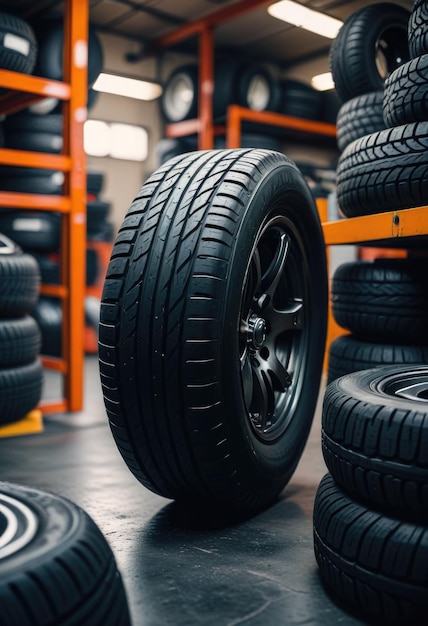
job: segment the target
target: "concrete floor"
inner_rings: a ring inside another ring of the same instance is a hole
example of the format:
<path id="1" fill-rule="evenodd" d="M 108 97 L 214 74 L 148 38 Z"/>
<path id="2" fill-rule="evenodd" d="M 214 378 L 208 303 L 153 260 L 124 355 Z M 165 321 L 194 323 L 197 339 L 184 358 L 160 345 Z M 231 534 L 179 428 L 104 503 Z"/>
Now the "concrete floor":
<path id="1" fill-rule="evenodd" d="M 85 411 L 81 413 L 46 417 L 42 434 L 0 439 L 0 479 L 55 492 L 70 499 L 87 511 L 107 538 L 114 553 L 125 584 L 134 626 L 268 626 L 272 625 L 353 626 L 364 623 L 338 606 L 322 587 L 314 557 L 312 541 L 312 510 L 314 495 L 320 480 L 326 471 L 320 448 L 320 409 L 318 409 L 309 441 L 296 471 L 277 503 L 264 512 L 244 522 L 220 526 L 181 508 L 175 504 L 150 492 L 137 482 L 120 457 L 107 424 L 99 381 L 97 357 L 91 356 L 86 359 L 86 392 Z M 59 381 L 47 371 L 44 396 L 50 397 Z"/>

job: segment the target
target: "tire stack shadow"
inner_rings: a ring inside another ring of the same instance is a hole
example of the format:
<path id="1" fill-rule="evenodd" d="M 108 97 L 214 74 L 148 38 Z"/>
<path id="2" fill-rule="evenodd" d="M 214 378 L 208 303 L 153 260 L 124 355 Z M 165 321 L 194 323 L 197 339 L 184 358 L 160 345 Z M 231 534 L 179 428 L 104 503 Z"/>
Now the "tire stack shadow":
<path id="1" fill-rule="evenodd" d="M 330 346 L 327 387 L 322 412 L 322 442 L 324 458 L 329 472 L 320 483 L 314 505 L 314 549 L 321 577 L 330 593 L 349 609 L 373 623 L 422 625 L 426 623 L 428 575 L 427 569 L 428 513 L 428 449 L 425 444 L 428 433 L 428 335 L 425 327 L 428 311 L 428 264 L 423 241 L 407 241 L 408 258 L 377 258 L 373 262 L 359 261 L 340 265 L 333 276 L 331 297 L 335 321 L 351 333 L 337 338 Z M 338 93 L 344 101 L 338 115 L 338 145 L 342 151 L 337 168 L 337 200 L 344 218 L 360 216 L 426 205 L 428 195 L 428 4 L 417 0 L 410 14 L 397 5 L 382 3 L 364 8 L 348 17 L 331 48 L 330 62 Z M 391 58 L 400 59 L 383 80 L 375 66 L 372 44 L 376 29 Z M 372 90 L 376 80 L 382 89 Z M 402 43 L 405 32 L 407 48 Z"/>

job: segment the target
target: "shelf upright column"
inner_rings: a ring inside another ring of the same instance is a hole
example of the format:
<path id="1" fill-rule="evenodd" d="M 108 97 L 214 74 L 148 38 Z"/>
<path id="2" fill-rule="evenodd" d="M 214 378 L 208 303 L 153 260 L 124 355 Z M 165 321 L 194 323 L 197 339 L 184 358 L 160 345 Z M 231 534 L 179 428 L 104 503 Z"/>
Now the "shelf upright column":
<path id="1" fill-rule="evenodd" d="M 64 103 L 64 152 L 70 156 L 71 166 L 65 190 L 70 199 L 70 212 L 63 215 L 62 224 L 61 255 L 62 283 L 69 286 L 68 297 L 63 300 L 63 356 L 69 364 L 64 379 L 64 395 L 67 400 L 69 412 L 82 410 L 83 402 L 84 332 L 84 310 L 86 259 L 86 167 L 83 140 L 83 127 L 87 113 L 87 76 L 89 7 L 88 0 L 67 0 L 65 8 L 64 23 L 64 80 L 70 84 L 70 100 Z"/>
<path id="2" fill-rule="evenodd" d="M 206 24 L 201 30 L 199 36 L 199 110 L 200 130 L 198 140 L 198 146 L 201 150 L 213 148 L 214 137 L 213 118 L 214 67 L 214 35 L 213 28 Z"/>

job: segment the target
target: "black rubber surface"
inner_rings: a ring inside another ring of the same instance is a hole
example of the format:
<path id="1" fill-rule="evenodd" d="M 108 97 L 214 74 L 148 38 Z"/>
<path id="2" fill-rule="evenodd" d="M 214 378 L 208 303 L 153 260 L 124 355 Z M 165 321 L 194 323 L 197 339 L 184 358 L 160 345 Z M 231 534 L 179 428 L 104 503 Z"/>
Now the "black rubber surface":
<path id="1" fill-rule="evenodd" d="M 428 557 L 428 527 L 384 516 L 361 505 L 344 494 L 330 476 L 326 475 L 321 482 L 316 495 L 314 506 L 314 548 L 321 576 L 327 587 L 335 597 L 365 620 L 370 619 L 369 624 L 378 624 L 424 626 L 428 607 L 427 589 L 428 579 L 426 564 Z"/>
<path id="2" fill-rule="evenodd" d="M 339 158 L 337 169 L 337 195 L 340 209 L 347 217 L 351 217 L 420 206 L 425 204 L 428 196 L 428 121 L 402 125 L 368 135 L 349 144 Z"/>
<path id="3" fill-rule="evenodd" d="M 415 0 L 408 24 L 408 40 L 410 53 L 412 58 L 428 53 L 428 4 L 426 0 Z"/>
<path id="4" fill-rule="evenodd" d="M 28 22 L 14 15 L 0 11 L 0 68 L 28 74 L 31 74 L 36 63 L 37 51 L 37 45 L 35 35 L 32 28 Z"/>
<path id="5" fill-rule="evenodd" d="M 424 54 L 401 66 L 387 77 L 385 83 L 385 87 L 383 103 L 383 112 L 386 125 L 390 127 L 413 122 L 424 121 L 428 121 L 428 54 Z"/>
<path id="6" fill-rule="evenodd" d="M 61 302 L 56 298 L 52 297 L 40 296 L 31 313 L 40 328 L 42 338 L 41 349 L 41 354 L 49 356 L 62 357 L 62 311 Z"/>
<path id="7" fill-rule="evenodd" d="M 60 244 L 61 217 L 59 213 L 43 211 L 8 210 L 0 209 L 0 230 L 14 241 L 27 252 L 54 252 L 58 251 Z"/>
<path id="8" fill-rule="evenodd" d="M 0 368 L 0 424 L 12 423 L 25 417 L 27 413 L 36 407 L 41 399 L 43 379 L 43 369 L 40 361 L 37 359 L 27 364 L 14 367 Z"/>
<path id="9" fill-rule="evenodd" d="M 414 343 L 419 345 L 428 343 L 428 330 L 426 322 L 428 314 L 428 274 L 425 259 L 377 259 L 373 262 L 358 261 L 343 264 L 338 267 L 333 277 L 331 298 L 334 317 L 339 325 L 363 338 L 394 343 Z"/>
<path id="10" fill-rule="evenodd" d="M 381 384 L 395 378 L 399 383 L 398 387 L 402 389 L 415 384 L 428 374 L 428 365 L 389 365 L 351 373 L 332 382 L 327 388 L 324 398 L 322 422 L 322 446 L 326 464 L 334 479 L 350 494 L 374 509 L 417 521 L 428 521 L 428 406 L 423 396 L 412 398 L 390 393 Z"/>
<path id="11" fill-rule="evenodd" d="M 34 360 L 40 352 L 41 342 L 41 334 L 38 326 L 35 320 L 30 316 L 25 316 L 21 318 L 0 319 L 0 367 L 11 367 L 26 364 Z"/>
<path id="12" fill-rule="evenodd" d="M 40 285 L 40 273 L 38 265 L 35 259 L 31 256 L 23 253 L 18 249 L 7 254 L 2 254 L 2 249 L 0 246 L 0 317 L 10 318 L 23 316 L 30 313 L 38 297 Z"/>
<path id="13" fill-rule="evenodd" d="M 386 127 L 383 112 L 383 91 L 377 91 L 357 96 L 353 98 L 342 105 L 338 112 L 336 121 L 337 131 L 337 142 L 339 150 L 343 151 L 348 144 L 365 135 L 382 130 Z"/>

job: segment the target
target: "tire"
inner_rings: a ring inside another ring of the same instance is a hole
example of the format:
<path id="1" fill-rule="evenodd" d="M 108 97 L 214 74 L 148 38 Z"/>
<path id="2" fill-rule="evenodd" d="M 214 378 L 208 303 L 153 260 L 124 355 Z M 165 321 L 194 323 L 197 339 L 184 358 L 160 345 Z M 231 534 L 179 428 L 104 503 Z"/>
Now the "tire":
<path id="1" fill-rule="evenodd" d="M 100 194 L 103 189 L 104 183 L 104 172 L 87 172 L 87 180 L 86 189 L 87 193 L 96 195 Z"/>
<path id="2" fill-rule="evenodd" d="M 34 307 L 31 314 L 36 321 L 40 329 L 42 338 L 41 349 L 41 354 L 48 356 L 62 357 L 62 309 L 60 301 L 56 298 L 46 297 L 40 297 Z"/>
<path id="3" fill-rule="evenodd" d="M 87 513 L 72 502 L 60 496 L 25 486 L 1 481 L 0 486 L 1 519 L 5 537 L 0 554 L 0 596 L 2 600 L 2 625 L 7 626 L 21 626 L 57 624 L 90 624 L 96 626 L 130 626 L 130 619 L 125 590 L 111 549 L 97 526 Z"/>
<path id="4" fill-rule="evenodd" d="M 163 116 L 167 122 L 177 122 L 197 117 L 198 89 L 198 67 L 195 65 L 185 65 L 177 68 L 171 73 L 165 84 L 160 101 L 160 105 Z"/>
<path id="5" fill-rule="evenodd" d="M 7 318 L 20 317 L 28 314 L 32 309 L 38 297 L 40 286 L 40 272 L 36 261 L 32 256 L 22 253 L 21 249 L 13 242 L 4 235 L 0 233 L 0 317 Z"/>
<path id="6" fill-rule="evenodd" d="M 383 115 L 383 91 L 379 91 L 361 95 L 351 99 L 341 106 L 338 113 L 336 122 L 337 130 L 337 144 L 340 151 L 342 151 L 351 143 L 357 139 L 366 135 L 385 129 L 386 127 Z"/>
<path id="7" fill-rule="evenodd" d="M 402 345 L 395 343 L 382 343 L 366 341 L 352 335 L 344 335 L 336 338 L 330 345 L 328 364 L 328 375 L 327 382 L 329 383 L 346 374 L 385 365 L 397 364 L 421 364 L 428 363 L 428 346 L 420 345 Z"/>
<path id="8" fill-rule="evenodd" d="M 0 68 L 27 74 L 31 74 L 35 66 L 37 53 L 37 45 L 35 35 L 31 26 L 25 21 L 13 15 L 0 11 Z"/>
<path id="9" fill-rule="evenodd" d="M 409 60 L 407 33 L 408 22 L 410 13 L 402 7 L 389 2 L 381 2 L 361 9 L 351 14 L 345 21 L 338 34 L 334 40 L 330 49 L 330 67 L 337 92 L 343 103 L 355 97 L 363 94 L 383 90 L 385 77 L 402 63 Z"/>
<path id="10" fill-rule="evenodd" d="M 383 112 L 386 124 L 391 127 L 413 122 L 428 121 L 428 54 L 424 54 L 401 66 L 396 71 L 392 72 L 385 82 L 385 89 L 383 103 Z"/>
<path id="11" fill-rule="evenodd" d="M 282 144 L 280 140 L 274 137 L 268 135 L 256 133 L 241 133 L 241 138 L 240 147 L 245 148 L 260 148 L 274 151 L 281 152 Z M 214 142 L 214 149 L 224 149 L 226 144 L 226 138 L 223 136 L 216 136 Z"/>
<path id="12" fill-rule="evenodd" d="M 321 93 L 309 85 L 301 81 L 292 79 L 287 79 L 282 81 L 280 85 L 281 93 L 281 102 L 279 108 L 280 113 L 287 115 L 314 120 L 320 120 L 322 116 L 322 97 Z"/>
<path id="13" fill-rule="evenodd" d="M 27 131 L 26 133 L 18 132 L 6 132 L 5 137 L 5 147 L 12 149 L 58 154 L 61 152 L 63 145 L 63 139 L 62 135 L 57 135 Z"/>
<path id="14" fill-rule="evenodd" d="M 411 58 L 415 58 L 421 55 L 428 54 L 428 4 L 426 0 L 415 0 L 409 20 L 408 29 L 408 41 Z"/>
<path id="15" fill-rule="evenodd" d="M 336 124 L 337 118 L 338 113 L 342 104 L 335 89 L 321 92 L 321 120 L 327 123 Z"/>
<path id="16" fill-rule="evenodd" d="M 197 141 L 192 142 L 182 138 L 163 138 L 157 143 L 155 151 L 156 161 L 158 167 L 162 165 L 172 158 L 195 150 L 197 147 Z"/>
<path id="17" fill-rule="evenodd" d="M 428 583 L 426 564 L 427 557 L 428 531 L 426 527 L 388 517 L 371 510 L 349 498 L 334 482 L 330 475 L 326 475 L 322 480 L 317 491 L 314 504 L 314 551 L 322 580 L 333 595 L 359 616 L 370 619 L 369 623 L 396 625 L 401 625 L 423 626 L 428 605 L 426 591 Z"/>
<path id="18" fill-rule="evenodd" d="M 349 144 L 339 158 L 337 169 L 337 195 L 340 208 L 345 216 L 351 217 L 420 206 L 425 204 L 428 196 L 428 121 L 404 125 L 367 135 Z"/>
<path id="19" fill-rule="evenodd" d="M 377 259 L 373 262 L 351 262 L 340 265 L 335 272 L 332 283 L 331 296 L 333 314 L 336 321 L 340 326 L 367 340 L 424 345 L 428 345 L 428 330 L 426 322 L 428 315 L 428 279 L 427 266 L 422 259 L 386 259 Z"/>
<path id="20" fill-rule="evenodd" d="M 0 369 L 0 424 L 13 423 L 25 417 L 28 412 L 36 408 L 41 398 L 42 393 L 43 373 L 43 369 L 39 359 L 35 359 L 33 362 L 20 366 Z"/>
<path id="21" fill-rule="evenodd" d="M 1 189 L 8 191 L 15 191 L 34 194 L 48 194 L 59 195 L 63 193 L 64 174 L 62 171 L 50 170 L 39 168 L 25 168 L 5 166 L 0 168 L 0 173 Z"/>
<path id="22" fill-rule="evenodd" d="M 426 400 L 428 393 L 428 365 L 404 365 L 385 366 L 351 373 L 340 378 L 328 385 L 324 398 L 322 421 L 322 447 L 325 462 L 335 481 L 353 497 L 364 502 L 373 509 L 403 518 L 426 522 L 428 518 L 428 411 Z"/>
<path id="23" fill-rule="evenodd" d="M 50 79 L 63 81 L 63 49 L 64 31 L 63 18 L 58 18 L 54 17 L 45 19 L 35 26 L 35 30 L 39 48 L 35 70 L 36 74 Z M 93 25 L 89 23 L 88 32 L 88 58 L 87 77 L 88 87 L 91 87 L 96 80 L 103 68 L 104 58 L 101 42 Z"/>
<path id="24" fill-rule="evenodd" d="M 40 352 L 41 342 L 41 334 L 38 326 L 34 319 L 28 315 L 24 317 L 15 319 L 0 319 L 0 368 L 13 367 L 27 364 L 36 359 Z"/>
<path id="25" fill-rule="evenodd" d="M 7 116 L 4 125 L 6 130 L 10 132 L 12 131 L 24 133 L 28 131 L 32 132 L 56 135 L 62 135 L 63 127 L 63 115 L 59 113 L 44 114 L 44 115 L 33 113 L 25 110 L 14 114 Z"/>
<path id="26" fill-rule="evenodd" d="M 296 166 L 283 155 L 265 150 L 239 150 L 195 152 L 168 162 L 147 181 L 128 212 L 113 249 L 102 296 L 100 331 L 100 370 L 105 403 L 115 441 L 130 469 L 147 488 L 172 499 L 219 505 L 225 510 L 250 512 L 271 503 L 290 478 L 299 459 L 309 431 L 315 407 L 322 366 L 327 310 L 327 286 L 324 245 L 318 215 L 310 191 Z M 153 381 L 141 394 L 141 378 Z M 314 391 L 299 397 L 303 388 Z"/>
<path id="27" fill-rule="evenodd" d="M 281 90 L 278 82 L 267 68 L 256 63 L 246 63 L 238 68 L 235 78 L 235 96 L 234 101 L 241 106 L 257 111 L 277 111 L 279 107 L 281 96 Z"/>
<path id="28" fill-rule="evenodd" d="M 43 211 L 5 210 L 0 209 L 0 231 L 10 238 L 27 252 L 57 252 L 60 246 L 60 240 L 61 218 L 60 214 Z"/>
<path id="29" fill-rule="evenodd" d="M 98 200 L 92 201 L 87 201 L 87 235 L 89 239 L 92 232 L 96 232 L 100 224 L 104 223 L 108 217 L 110 212 L 111 207 L 111 203 Z"/>

